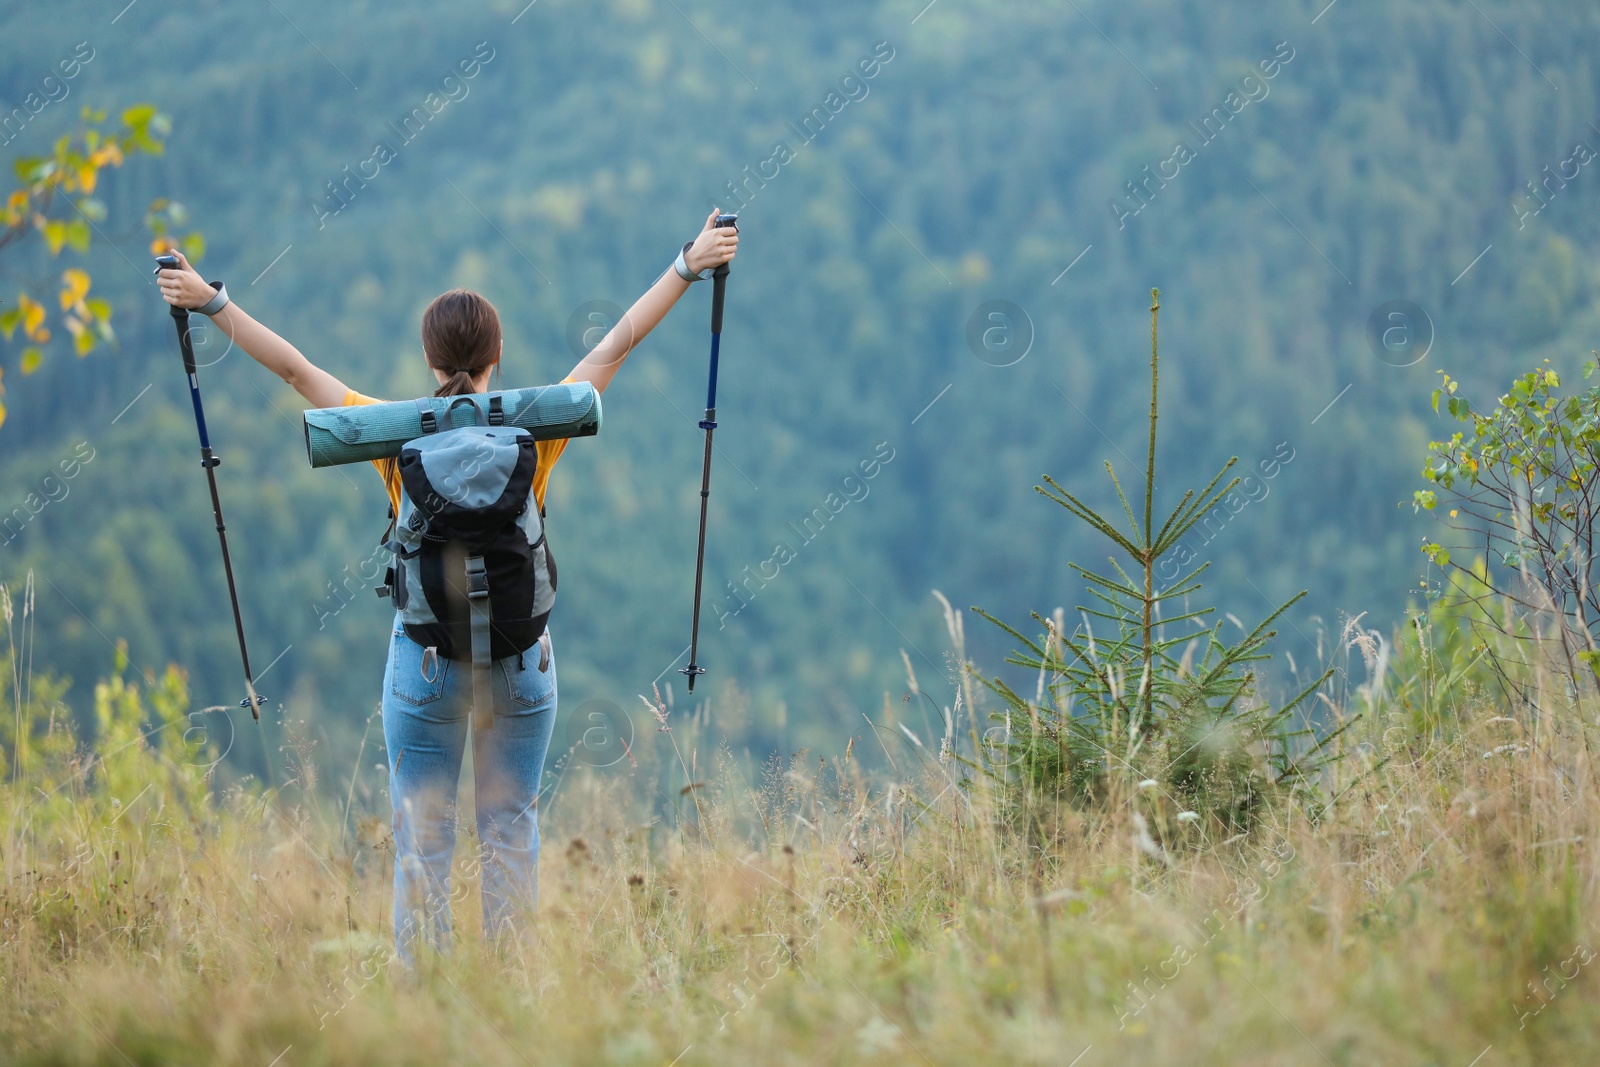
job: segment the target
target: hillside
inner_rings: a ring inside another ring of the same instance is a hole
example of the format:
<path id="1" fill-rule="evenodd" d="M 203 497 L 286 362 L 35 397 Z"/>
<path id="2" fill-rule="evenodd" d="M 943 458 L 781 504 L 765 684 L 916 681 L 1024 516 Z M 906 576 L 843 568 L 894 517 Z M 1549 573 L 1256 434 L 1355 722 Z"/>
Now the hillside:
<path id="1" fill-rule="evenodd" d="M 1303 586 L 1289 647 L 1314 659 L 1320 630 L 1362 611 L 1382 630 L 1401 620 L 1423 564 L 1408 499 L 1432 425 L 1427 398 L 1440 367 L 1486 394 L 1540 358 L 1573 371 L 1594 345 L 1597 180 L 1574 146 L 1600 146 L 1600 83 L 1591 55 L 1600 12 L 1568 5 L 1417 0 L 1279 4 L 1037 3 L 674 4 L 640 0 L 467 4 L 314 5 L 135 5 L 113 21 L 99 5 L 9 6 L 0 45 L 0 101 L 7 110 L 82 40 L 95 50 L 69 98 L 30 121 L 5 152 L 35 154 L 75 122 L 75 107 L 153 101 L 174 119 L 166 155 L 125 166 L 105 192 L 115 226 L 91 255 L 97 286 L 116 302 L 120 349 L 77 360 L 58 346 L 35 376 L 18 373 L 16 346 L 0 346 L 11 417 L 0 430 L 0 514 L 20 506 L 56 462 L 92 450 L 68 492 L 0 544 L 0 582 L 38 575 L 40 664 L 80 682 L 69 698 L 82 710 L 121 638 L 138 670 L 183 664 L 201 705 L 237 701 L 232 634 L 169 321 L 148 283 L 137 214 L 157 189 L 184 202 L 210 243 L 203 271 L 228 280 L 237 300 L 362 391 L 401 398 L 427 389 L 416 335 L 421 308 L 445 287 L 478 287 L 507 322 L 507 382 L 554 381 L 573 363 L 570 320 L 589 301 L 627 302 L 647 285 L 713 205 L 742 200 L 743 243 L 729 288 L 704 659 L 730 740 L 757 750 L 837 743 L 904 681 L 903 648 L 930 685 L 942 667 L 940 621 L 929 590 L 1012 617 L 1080 602 L 1066 563 L 1087 547 L 1031 489 L 1045 470 L 1107 504 L 1101 463 L 1132 467 L 1141 426 L 1146 293 L 1159 284 L 1167 310 L 1162 447 L 1177 485 L 1204 478 L 1230 454 L 1276 470 L 1195 549 L 1229 609 L 1250 618 Z M 550 523 L 563 583 L 555 630 L 567 710 L 595 700 L 630 708 L 687 643 L 707 297 L 698 289 L 644 346 L 607 396 L 605 432 L 570 448 L 551 484 Z M 269 695 L 345 751 L 376 704 L 386 609 L 356 578 L 383 527 L 381 486 L 367 469 L 307 470 L 294 394 L 235 352 L 202 371 L 251 634 Z M 1393 299 L 1421 305 L 1436 335 L 1420 362 L 1378 358 L 1368 320 Z M 968 343 L 997 299 L 1024 309 L 1033 337 L 1022 359 Z M 45 278 L 44 260 L 6 259 L 9 286 Z M 997 662 L 1005 642 L 972 626 L 976 658 Z M 253 737 L 236 757 L 255 767 L 276 740 Z"/>

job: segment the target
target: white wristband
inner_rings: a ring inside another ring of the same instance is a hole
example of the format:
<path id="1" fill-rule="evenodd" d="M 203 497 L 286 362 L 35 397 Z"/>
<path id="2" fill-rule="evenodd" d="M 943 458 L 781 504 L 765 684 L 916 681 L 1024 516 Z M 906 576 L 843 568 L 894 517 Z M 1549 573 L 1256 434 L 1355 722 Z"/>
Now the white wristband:
<path id="1" fill-rule="evenodd" d="M 692 242 L 681 249 L 673 265 L 677 273 L 686 281 L 692 283 L 703 279 L 707 276 L 703 273 L 697 274 L 688 267 L 685 256 L 688 249 L 692 246 Z"/>
<path id="2" fill-rule="evenodd" d="M 209 301 L 193 310 L 198 313 L 210 316 L 214 315 L 225 307 L 230 301 L 225 286 L 222 282 L 212 282 L 215 293 Z"/>

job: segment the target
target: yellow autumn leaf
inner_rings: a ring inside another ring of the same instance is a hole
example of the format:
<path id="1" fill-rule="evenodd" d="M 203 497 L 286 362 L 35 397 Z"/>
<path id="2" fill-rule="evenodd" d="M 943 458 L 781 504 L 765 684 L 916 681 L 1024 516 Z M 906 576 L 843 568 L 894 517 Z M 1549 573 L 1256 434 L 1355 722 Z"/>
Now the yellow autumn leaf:
<path id="1" fill-rule="evenodd" d="M 172 243 L 170 239 L 165 236 L 158 236 L 153 238 L 149 246 L 151 256 L 158 256 L 166 254 L 170 251 Z"/>
<path id="2" fill-rule="evenodd" d="M 93 332 L 86 329 L 81 329 L 76 333 L 74 344 L 76 354 L 80 357 L 87 355 L 95 346 L 96 340 Z"/>
<path id="3" fill-rule="evenodd" d="M 78 169 L 78 180 L 83 192 L 87 194 L 92 194 L 97 184 L 98 167 L 90 161 Z"/>
<path id="4" fill-rule="evenodd" d="M 62 275 L 63 288 L 60 294 L 60 306 L 62 310 L 67 310 L 80 303 L 89 291 L 91 280 L 87 272 L 77 268 L 68 268 Z"/>
<path id="5" fill-rule="evenodd" d="M 38 348 L 28 347 L 22 354 L 20 362 L 20 369 L 25 376 L 34 373 L 42 363 L 42 353 Z"/>
<path id="6" fill-rule="evenodd" d="M 18 294 L 18 306 L 22 313 L 22 323 L 24 334 L 32 338 L 42 325 L 45 319 L 46 313 L 44 306 L 25 294 Z"/>
<path id="7" fill-rule="evenodd" d="M 110 166 L 117 167 L 121 165 L 124 157 L 119 145 L 114 142 L 108 142 L 91 155 L 92 161 L 101 166 Z"/>

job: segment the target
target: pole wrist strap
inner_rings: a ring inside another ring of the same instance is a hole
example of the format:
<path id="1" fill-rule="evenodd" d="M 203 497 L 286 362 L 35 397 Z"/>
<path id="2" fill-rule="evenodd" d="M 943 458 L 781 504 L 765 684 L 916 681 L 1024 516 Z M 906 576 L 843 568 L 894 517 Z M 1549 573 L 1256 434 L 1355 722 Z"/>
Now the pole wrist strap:
<path id="1" fill-rule="evenodd" d="M 191 310 L 209 316 L 213 316 L 231 302 L 227 293 L 225 284 L 219 281 L 210 282 L 215 291 L 212 298 L 204 304 Z"/>
<path id="2" fill-rule="evenodd" d="M 686 252 L 693 246 L 692 241 L 685 244 L 679 253 L 673 265 L 678 275 L 688 282 L 692 283 L 696 281 L 703 280 L 709 275 L 710 268 L 703 272 L 697 274 L 688 267 L 685 257 Z"/>

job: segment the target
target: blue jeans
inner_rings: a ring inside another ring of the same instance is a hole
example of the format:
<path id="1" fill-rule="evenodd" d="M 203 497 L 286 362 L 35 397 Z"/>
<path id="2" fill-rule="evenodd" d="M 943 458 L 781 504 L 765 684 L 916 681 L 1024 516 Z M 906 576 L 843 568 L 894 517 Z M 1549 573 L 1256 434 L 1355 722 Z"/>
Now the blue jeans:
<path id="1" fill-rule="evenodd" d="M 382 719 L 390 766 L 390 787 L 396 855 L 394 873 L 394 931 L 397 953 L 408 966 L 413 963 L 413 945 L 419 928 L 435 951 L 450 948 L 451 869 L 456 836 L 458 783 L 471 714 L 472 678 L 470 663 L 445 661 L 407 637 L 396 620 L 383 686 Z M 496 662 L 491 669 L 494 710 L 493 728 L 472 736 L 479 854 L 467 867 L 480 877 L 485 939 L 491 942 L 519 928 L 518 918 L 536 902 L 539 841 L 537 801 L 542 771 L 555 720 L 557 696 L 554 658 L 540 671 L 541 656 L 550 653 L 549 635 L 539 645 Z"/>

